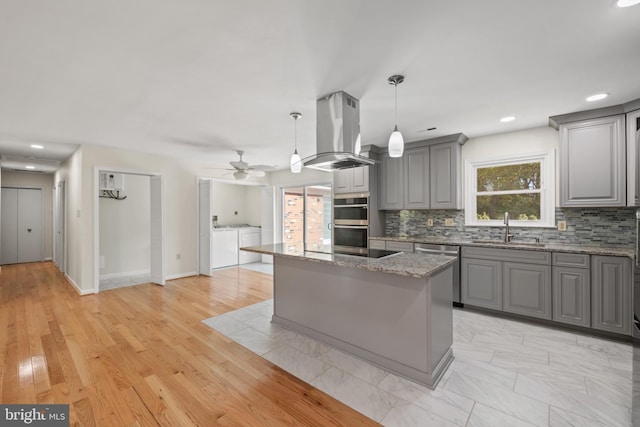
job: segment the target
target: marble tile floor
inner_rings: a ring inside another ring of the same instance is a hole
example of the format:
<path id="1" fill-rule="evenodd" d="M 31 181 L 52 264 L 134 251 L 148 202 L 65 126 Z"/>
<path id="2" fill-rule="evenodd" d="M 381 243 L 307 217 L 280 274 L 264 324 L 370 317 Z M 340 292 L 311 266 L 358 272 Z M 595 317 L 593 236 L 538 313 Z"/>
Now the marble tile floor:
<path id="1" fill-rule="evenodd" d="M 238 267 L 267 274 L 273 275 L 273 263 L 255 262 L 257 263 L 242 264 Z"/>
<path id="2" fill-rule="evenodd" d="M 99 287 L 100 291 L 104 291 L 124 287 L 131 286 L 139 284 L 148 283 L 151 281 L 151 276 L 148 274 L 139 274 L 133 275 L 111 278 L 105 279 L 100 279 L 99 283 Z"/>
<path id="3" fill-rule="evenodd" d="M 454 361 L 434 391 L 344 353 L 334 348 L 270 323 L 273 310 L 272 299 L 205 320 L 204 323 L 287 371 L 385 426 L 617 426 L 631 426 L 631 367 L 632 349 L 630 344 L 495 317 L 467 310 L 454 309 Z"/>

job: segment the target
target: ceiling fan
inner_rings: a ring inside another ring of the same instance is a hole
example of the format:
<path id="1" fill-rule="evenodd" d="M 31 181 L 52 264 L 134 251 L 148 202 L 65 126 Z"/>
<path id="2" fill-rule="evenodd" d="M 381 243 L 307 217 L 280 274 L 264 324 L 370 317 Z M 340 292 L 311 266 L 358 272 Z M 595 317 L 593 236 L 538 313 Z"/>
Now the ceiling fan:
<path id="1" fill-rule="evenodd" d="M 234 172 L 233 175 L 236 180 L 245 180 L 249 175 L 257 177 L 261 177 L 265 176 L 265 171 L 271 171 L 275 170 L 276 166 L 262 165 L 250 165 L 246 162 L 244 162 L 242 157 L 245 151 L 239 150 L 236 151 L 239 156 L 239 161 L 230 161 L 229 164 L 234 168 L 225 168 L 225 170 L 232 171 Z"/>

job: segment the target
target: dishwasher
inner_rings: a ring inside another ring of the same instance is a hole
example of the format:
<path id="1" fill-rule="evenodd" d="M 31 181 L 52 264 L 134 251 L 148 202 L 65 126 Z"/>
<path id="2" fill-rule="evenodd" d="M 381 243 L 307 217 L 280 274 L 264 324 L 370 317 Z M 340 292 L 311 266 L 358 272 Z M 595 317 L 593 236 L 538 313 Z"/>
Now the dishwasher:
<path id="1" fill-rule="evenodd" d="M 443 245 L 433 244 L 416 243 L 413 250 L 417 253 L 424 253 L 440 255 L 456 256 L 457 260 L 453 265 L 453 306 L 459 307 L 463 307 L 461 300 L 461 288 L 460 277 L 461 273 L 460 260 L 460 246 Z"/>

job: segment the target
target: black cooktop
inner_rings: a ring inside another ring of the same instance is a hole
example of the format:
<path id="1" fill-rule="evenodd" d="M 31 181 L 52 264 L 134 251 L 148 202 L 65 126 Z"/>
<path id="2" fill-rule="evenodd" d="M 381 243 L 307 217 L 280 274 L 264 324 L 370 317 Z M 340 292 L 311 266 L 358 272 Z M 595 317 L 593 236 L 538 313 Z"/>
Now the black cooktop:
<path id="1" fill-rule="evenodd" d="M 399 253 L 400 252 L 387 250 L 372 249 L 368 249 L 365 253 L 354 253 L 346 251 L 334 250 L 333 251 L 334 254 L 347 255 L 363 257 L 374 258 L 381 258 L 385 257 Z"/>

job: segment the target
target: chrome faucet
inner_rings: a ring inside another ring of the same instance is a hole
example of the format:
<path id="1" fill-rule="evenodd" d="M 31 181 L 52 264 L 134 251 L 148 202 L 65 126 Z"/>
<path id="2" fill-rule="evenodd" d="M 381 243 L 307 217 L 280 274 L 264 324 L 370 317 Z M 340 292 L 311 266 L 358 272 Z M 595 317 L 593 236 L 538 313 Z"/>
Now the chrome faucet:
<path id="1" fill-rule="evenodd" d="M 511 242 L 511 240 L 513 236 L 512 234 L 509 234 L 509 214 L 510 213 L 506 212 L 504 214 L 504 223 L 506 227 L 505 230 L 504 242 L 507 243 Z"/>

